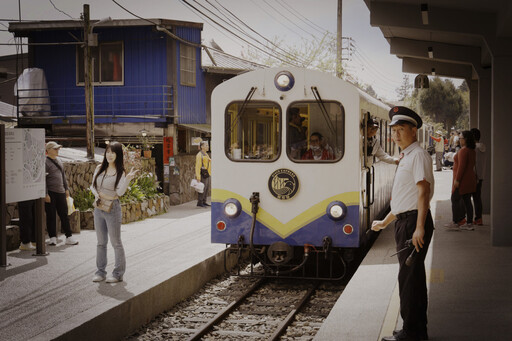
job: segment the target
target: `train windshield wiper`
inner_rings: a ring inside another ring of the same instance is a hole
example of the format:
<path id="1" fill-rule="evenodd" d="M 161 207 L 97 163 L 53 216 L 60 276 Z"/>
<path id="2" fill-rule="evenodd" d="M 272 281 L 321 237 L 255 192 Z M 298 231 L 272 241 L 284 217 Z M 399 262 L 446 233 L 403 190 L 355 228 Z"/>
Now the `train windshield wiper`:
<path id="1" fill-rule="evenodd" d="M 251 87 L 251 88 L 248 93 L 234 120 L 233 121 L 232 126 L 231 124 L 230 134 L 232 134 L 234 129 L 238 123 L 238 121 L 241 116 L 244 112 L 246 108 L 257 88 L 258 87 Z"/>
<path id="2" fill-rule="evenodd" d="M 325 104 L 320 95 L 318 90 L 316 86 L 312 86 L 311 88 L 314 95 L 317 103 L 320 108 L 326 123 L 332 134 L 335 136 L 335 137 L 337 141 L 337 136 L 336 129 L 334 125 L 327 112 L 327 109 L 325 108 Z"/>

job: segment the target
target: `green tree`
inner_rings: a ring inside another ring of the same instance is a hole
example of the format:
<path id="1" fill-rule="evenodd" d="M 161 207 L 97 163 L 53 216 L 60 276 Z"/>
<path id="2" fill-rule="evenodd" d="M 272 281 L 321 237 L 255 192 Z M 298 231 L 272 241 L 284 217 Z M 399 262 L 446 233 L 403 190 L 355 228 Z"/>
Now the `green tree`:
<path id="1" fill-rule="evenodd" d="M 421 109 L 421 114 L 428 116 L 435 122 L 443 123 L 445 131 L 449 131 L 452 126 L 456 126 L 459 119 L 463 116 L 468 116 L 468 93 L 456 89 L 452 81 L 448 79 L 444 81 L 437 77 L 431 79 L 429 88 L 425 89 L 415 90 L 414 95 L 417 95 L 417 103 Z M 458 128 L 465 128 L 461 126 Z"/>

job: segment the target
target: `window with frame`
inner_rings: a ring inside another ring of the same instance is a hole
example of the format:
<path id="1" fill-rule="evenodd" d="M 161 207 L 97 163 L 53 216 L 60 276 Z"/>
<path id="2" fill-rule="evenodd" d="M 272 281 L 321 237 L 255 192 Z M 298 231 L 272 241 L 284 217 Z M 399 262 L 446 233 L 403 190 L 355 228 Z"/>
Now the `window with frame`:
<path id="1" fill-rule="evenodd" d="M 225 115 L 225 153 L 231 160 L 238 161 L 260 161 L 264 162 L 273 161 L 279 157 L 281 148 L 280 139 L 280 121 L 281 113 L 279 105 L 273 102 L 253 102 L 245 103 L 242 101 L 232 102 L 227 108 Z"/>
<path id="2" fill-rule="evenodd" d="M 324 101 L 320 104 L 315 101 L 309 101 L 305 102 L 297 102 L 290 105 L 287 111 L 287 152 L 290 159 L 299 162 L 335 162 L 340 160 L 344 153 L 344 108 L 339 102 L 329 101 Z"/>
<path id="3" fill-rule="evenodd" d="M 180 84 L 186 86 L 196 86 L 196 48 L 192 46 L 184 44 L 180 44 Z"/>
<path id="4" fill-rule="evenodd" d="M 124 84 L 124 48 L 122 42 L 104 42 L 95 47 L 91 47 L 90 51 L 93 67 L 93 73 L 91 76 L 91 81 L 96 85 L 120 85 Z M 82 48 L 77 48 L 77 85 L 84 85 L 84 53 Z"/>

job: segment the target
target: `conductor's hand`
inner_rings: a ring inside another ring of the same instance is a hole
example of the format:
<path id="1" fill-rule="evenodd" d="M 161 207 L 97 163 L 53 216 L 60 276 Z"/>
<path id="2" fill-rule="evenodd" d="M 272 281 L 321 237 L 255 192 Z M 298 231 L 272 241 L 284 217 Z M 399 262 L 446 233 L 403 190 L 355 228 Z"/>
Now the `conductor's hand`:
<path id="1" fill-rule="evenodd" d="M 420 249 L 423 248 L 424 244 L 424 240 L 423 238 L 425 234 L 425 233 L 424 229 L 416 229 L 413 234 L 412 241 L 413 244 L 417 252 L 420 252 Z"/>
<path id="2" fill-rule="evenodd" d="M 372 222 L 371 230 L 375 231 L 379 231 L 385 228 L 387 226 L 384 223 L 384 221 L 376 220 Z"/>
<path id="3" fill-rule="evenodd" d="M 131 181 L 139 171 L 138 169 L 131 168 L 130 172 L 126 175 L 126 179 L 129 181 Z"/>
<path id="4" fill-rule="evenodd" d="M 50 203 L 51 201 L 51 199 L 49 195 L 46 195 L 45 200 L 46 203 Z"/>

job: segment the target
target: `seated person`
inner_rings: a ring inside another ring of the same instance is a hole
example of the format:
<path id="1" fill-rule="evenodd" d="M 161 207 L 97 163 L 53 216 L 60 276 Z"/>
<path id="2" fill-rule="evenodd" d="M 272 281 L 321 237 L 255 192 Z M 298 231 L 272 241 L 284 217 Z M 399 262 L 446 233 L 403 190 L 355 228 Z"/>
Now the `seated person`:
<path id="1" fill-rule="evenodd" d="M 334 160 L 334 154 L 327 149 L 321 147 L 321 142 L 323 137 L 319 132 L 315 132 L 311 134 L 310 141 L 310 148 L 306 151 L 302 157 L 302 160 Z"/>

